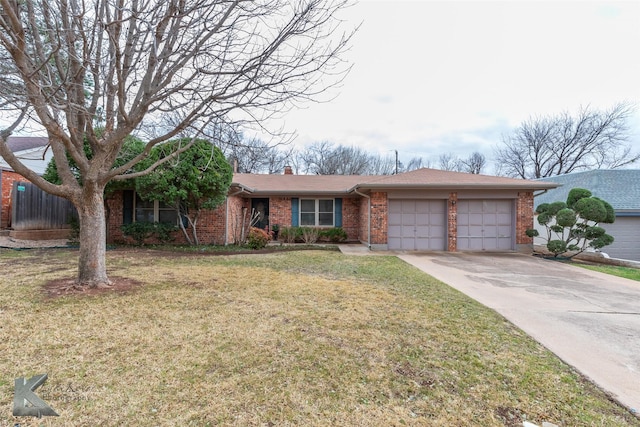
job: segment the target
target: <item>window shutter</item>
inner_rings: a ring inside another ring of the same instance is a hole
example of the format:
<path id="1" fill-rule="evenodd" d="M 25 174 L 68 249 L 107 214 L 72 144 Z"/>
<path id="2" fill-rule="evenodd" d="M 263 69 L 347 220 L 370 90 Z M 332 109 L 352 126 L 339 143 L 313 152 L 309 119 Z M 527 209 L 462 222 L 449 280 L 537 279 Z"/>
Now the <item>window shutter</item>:
<path id="1" fill-rule="evenodd" d="M 133 222 L 134 204 L 134 190 L 123 190 L 123 224 L 130 224 Z"/>
<path id="2" fill-rule="evenodd" d="M 335 210 L 334 223 L 335 227 L 342 227 L 342 199 L 340 198 L 336 198 L 334 202 L 334 212 Z"/>
<path id="3" fill-rule="evenodd" d="M 291 211 L 292 215 L 291 222 L 292 226 L 296 227 L 299 226 L 299 199 L 297 198 L 292 198 L 291 201 Z"/>

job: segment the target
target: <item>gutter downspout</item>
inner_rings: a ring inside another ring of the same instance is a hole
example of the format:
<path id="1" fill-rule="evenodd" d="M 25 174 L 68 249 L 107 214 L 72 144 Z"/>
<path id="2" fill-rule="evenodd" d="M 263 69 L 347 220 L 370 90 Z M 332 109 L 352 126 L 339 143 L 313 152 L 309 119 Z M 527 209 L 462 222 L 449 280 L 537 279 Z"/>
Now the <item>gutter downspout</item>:
<path id="1" fill-rule="evenodd" d="M 371 203 L 370 196 L 367 195 L 363 193 L 360 193 L 357 189 L 353 189 L 354 193 L 367 199 L 368 209 L 368 214 L 367 235 L 367 246 L 370 251 L 371 249 Z"/>
<path id="2" fill-rule="evenodd" d="M 533 197 L 535 198 L 536 197 L 544 194 L 548 192 L 548 189 L 546 189 L 537 194 L 533 193 Z"/>
<path id="3" fill-rule="evenodd" d="M 228 231 L 229 223 L 229 203 L 228 205 L 229 198 L 240 194 L 245 192 L 245 188 L 241 187 L 237 192 L 230 194 L 228 194 L 225 200 L 225 240 L 224 244 L 225 246 L 229 244 L 228 240 L 229 230 Z"/>

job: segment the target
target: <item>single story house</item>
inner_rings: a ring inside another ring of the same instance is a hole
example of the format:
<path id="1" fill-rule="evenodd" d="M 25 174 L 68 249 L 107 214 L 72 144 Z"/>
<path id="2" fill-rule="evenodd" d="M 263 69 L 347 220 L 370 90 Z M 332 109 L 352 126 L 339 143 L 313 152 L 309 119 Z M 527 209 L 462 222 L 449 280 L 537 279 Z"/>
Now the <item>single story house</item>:
<path id="1" fill-rule="evenodd" d="M 535 206 L 545 203 L 560 201 L 566 201 L 569 191 L 574 188 L 583 188 L 591 191 L 593 195 L 607 201 L 615 209 L 616 219 L 613 224 L 599 224 L 616 239 L 612 245 L 604 247 L 601 251 L 613 258 L 617 258 L 640 261 L 640 169 L 616 169 L 614 170 L 592 170 L 539 179 L 540 182 L 554 182 L 562 185 L 558 188 L 550 189 L 535 197 Z M 540 231 L 540 225 L 535 220 L 535 224 Z"/>
<path id="2" fill-rule="evenodd" d="M 229 244 L 238 241 L 239 231 L 245 227 L 252 210 L 260 214 L 260 227 L 281 226 L 343 227 L 350 241 L 358 241 L 373 249 L 417 251 L 533 251 L 533 240 L 525 235 L 525 230 L 533 226 L 533 195 L 535 191 L 556 188 L 556 183 L 445 171 L 426 168 L 389 176 L 331 175 L 296 175 L 287 167 L 284 174 L 235 174 L 225 203 L 214 210 L 203 213 L 198 224 L 198 234 L 202 243 Z M 144 202 L 132 191 L 118 191 L 108 199 L 108 240 L 114 242 L 123 241 L 120 225 L 140 220 L 175 221 L 171 209 L 157 202 Z"/>
<path id="3" fill-rule="evenodd" d="M 10 136 L 7 141 L 8 146 L 12 151 L 25 165 L 33 170 L 40 175 L 44 174 L 47 165 L 53 156 L 51 150 L 48 150 L 48 137 L 18 137 Z M 4 229 L 9 226 L 11 218 L 11 210 L 12 190 L 14 182 L 29 182 L 26 178 L 15 172 L 0 155 L 0 229 Z"/>

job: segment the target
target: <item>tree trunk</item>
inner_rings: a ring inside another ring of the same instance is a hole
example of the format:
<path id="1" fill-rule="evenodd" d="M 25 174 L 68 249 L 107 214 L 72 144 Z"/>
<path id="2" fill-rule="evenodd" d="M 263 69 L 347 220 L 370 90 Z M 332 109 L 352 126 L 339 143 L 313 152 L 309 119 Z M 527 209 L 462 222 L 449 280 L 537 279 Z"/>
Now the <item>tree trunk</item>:
<path id="1" fill-rule="evenodd" d="M 108 287 L 111 283 L 107 277 L 106 266 L 106 227 L 103 188 L 95 188 L 91 190 L 84 188 L 82 203 L 75 205 L 78 211 L 80 226 L 80 246 L 77 285 L 84 287 Z"/>

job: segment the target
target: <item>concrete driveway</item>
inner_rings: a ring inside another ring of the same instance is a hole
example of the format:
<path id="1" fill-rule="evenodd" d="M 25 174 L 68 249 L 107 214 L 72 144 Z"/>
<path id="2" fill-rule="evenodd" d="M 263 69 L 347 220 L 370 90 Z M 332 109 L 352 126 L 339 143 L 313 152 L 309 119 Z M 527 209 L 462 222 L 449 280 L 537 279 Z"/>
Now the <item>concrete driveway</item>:
<path id="1" fill-rule="evenodd" d="M 614 398 L 637 414 L 640 409 L 640 282 L 633 281 L 599 273 L 557 262 L 514 253 L 487 254 L 461 253 L 439 253 L 419 254 L 397 253 L 398 257 L 495 310 L 604 389 Z"/>

